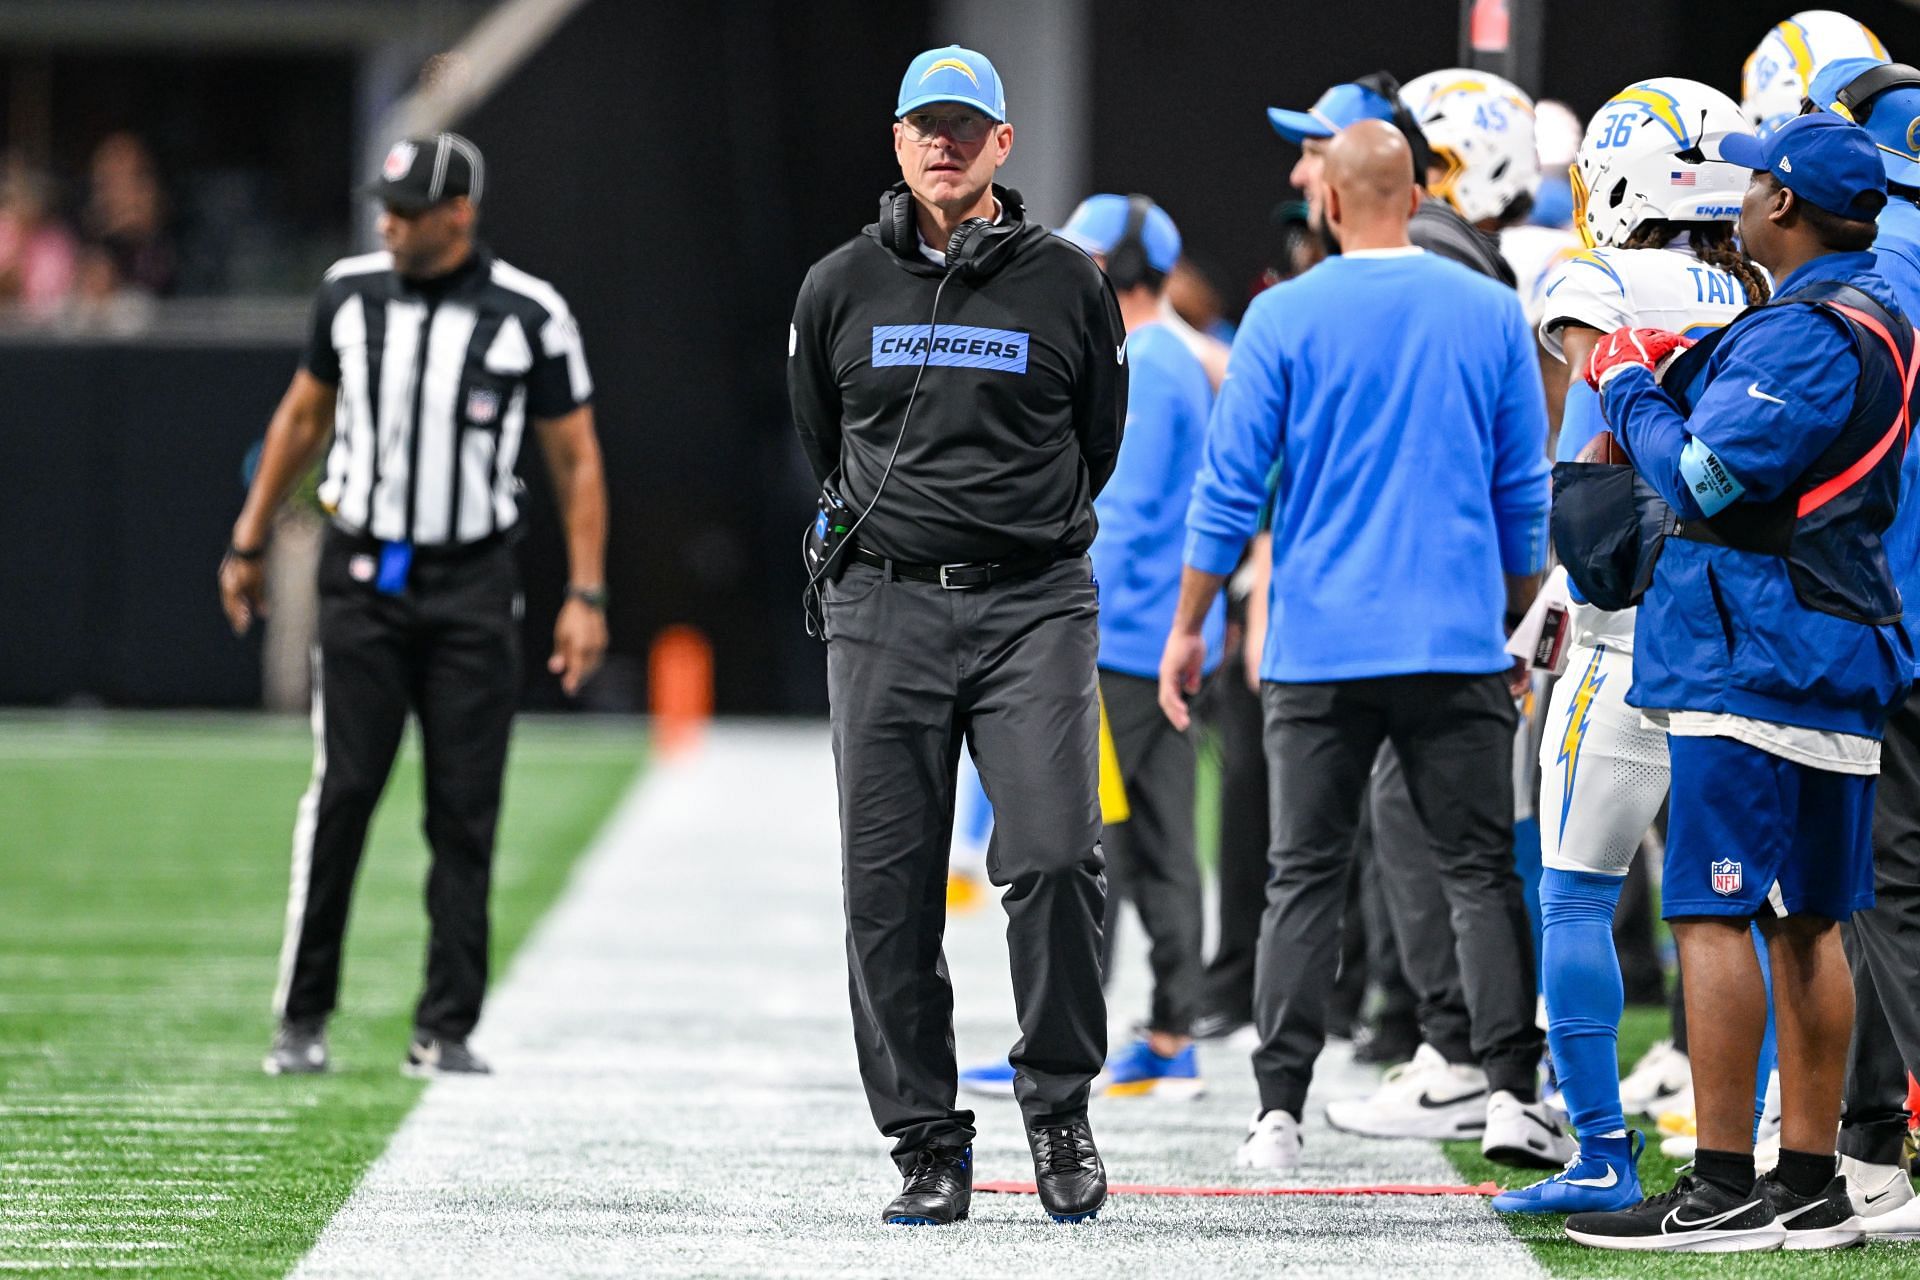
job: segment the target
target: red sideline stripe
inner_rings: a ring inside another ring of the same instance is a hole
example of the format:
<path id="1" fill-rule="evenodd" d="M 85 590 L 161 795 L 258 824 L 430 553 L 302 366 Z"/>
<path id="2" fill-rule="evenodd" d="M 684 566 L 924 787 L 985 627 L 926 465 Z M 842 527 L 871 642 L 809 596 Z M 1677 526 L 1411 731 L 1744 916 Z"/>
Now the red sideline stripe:
<path id="1" fill-rule="evenodd" d="M 1303 1186 L 1292 1187 L 1164 1186 L 1141 1184 L 1112 1184 L 1108 1190 L 1115 1194 L 1203 1197 L 1281 1196 L 1452 1195 L 1493 1196 L 1502 1189 L 1492 1181 L 1475 1185 L 1413 1184 L 1387 1184 L 1368 1186 L 1325 1187 Z M 974 1184 L 973 1191 L 985 1193 L 1036 1194 L 1036 1186 L 1033 1182 L 993 1181 Z"/>

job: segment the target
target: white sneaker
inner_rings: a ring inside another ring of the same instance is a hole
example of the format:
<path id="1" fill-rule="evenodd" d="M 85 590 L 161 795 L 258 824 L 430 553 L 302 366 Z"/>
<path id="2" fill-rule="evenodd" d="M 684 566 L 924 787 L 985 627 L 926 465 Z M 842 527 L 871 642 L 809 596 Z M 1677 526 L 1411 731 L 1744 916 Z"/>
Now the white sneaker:
<path id="1" fill-rule="evenodd" d="M 1485 1073 L 1477 1066 L 1449 1064 L 1437 1050 L 1423 1043 L 1409 1062 L 1388 1070 L 1378 1088 L 1369 1096 L 1328 1102 L 1326 1109 L 1327 1121 L 1337 1129 L 1366 1136 L 1438 1140 L 1478 1137 L 1487 1125 L 1488 1083 Z"/>
<path id="2" fill-rule="evenodd" d="M 1869 1237 L 1893 1240 L 1920 1240 L 1920 1197 L 1916 1197 L 1911 1180 L 1903 1166 L 1870 1164 L 1842 1155 L 1840 1159 L 1840 1171 L 1847 1181 L 1849 1194 L 1856 1214 L 1862 1219 Z"/>
<path id="3" fill-rule="evenodd" d="M 1523 1103 L 1507 1090 L 1493 1092 L 1487 1105 L 1481 1151 L 1487 1159 L 1507 1165 L 1541 1168 L 1562 1168 L 1575 1153 L 1577 1145 L 1560 1124 L 1558 1115 L 1543 1103 Z"/>
<path id="4" fill-rule="evenodd" d="M 1700 1139 L 1689 1133 L 1678 1133 L 1660 1140 L 1660 1154 L 1671 1160 L 1677 1160 L 1684 1164 L 1692 1159 L 1700 1151 Z"/>
<path id="5" fill-rule="evenodd" d="M 1675 1048 L 1671 1040 L 1659 1040 L 1644 1054 L 1620 1084 L 1620 1099 L 1626 1115 L 1644 1114 L 1656 1117 L 1664 1111 L 1674 1110 L 1673 1101 L 1691 1088 L 1689 1057 Z"/>
<path id="6" fill-rule="evenodd" d="M 1299 1121 L 1289 1113 L 1276 1109 L 1256 1113 L 1245 1138 L 1236 1153 L 1235 1164 L 1237 1168 L 1289 1173 L 1298 1171 L 1303 1143 Z"/>

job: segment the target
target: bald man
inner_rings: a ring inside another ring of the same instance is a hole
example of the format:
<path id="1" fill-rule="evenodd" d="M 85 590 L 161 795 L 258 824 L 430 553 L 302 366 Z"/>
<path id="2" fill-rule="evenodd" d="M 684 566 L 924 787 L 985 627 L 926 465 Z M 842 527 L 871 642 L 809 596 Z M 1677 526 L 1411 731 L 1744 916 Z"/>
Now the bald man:
<path id="1" fill-rule="evenodd" d="M 1189 511 L 1181 596 L 1160 669 L 1160 702 L 1175 726 L 1185 728 L 1206 652 L 1201 626 L 1272 495 L 1272 597 L 1261 675 L 1273 823 L 1269 888 L 1255 977 L 1260 1109 L 1238 1153 L 1239 1166 L 1291 1172 L 1300 1164 L 1300 1125 L 1314 1062 L 1323 1044 L 1355 828 L 1377 750 L 1389 740 L 1402 757 L 1415 806 L 1432 839 L 1455 929 L 1481 1067 L 1445 1065 L 1424 1075 L 1422 1092 L 1494 1160 L 1558 1165 L 1571 1145 L 1537 1097 L 1534 965 L 1522 894 L 1512 863 L 1514 710 L 1501 622 L 1508 608 L 1507 578 L 1537 574 L 1544 557 L 1549 492 L 1545 406 L 1527 323 L 1513 290 L 1411 245 L 1406 228 L 1419 199 L 1408 144 L 1389 124 L 1365 120 L 1336 135 L 1326 152 L 1325 209 L 1343 254 L 1256 297 L 1235 340 Z"/>

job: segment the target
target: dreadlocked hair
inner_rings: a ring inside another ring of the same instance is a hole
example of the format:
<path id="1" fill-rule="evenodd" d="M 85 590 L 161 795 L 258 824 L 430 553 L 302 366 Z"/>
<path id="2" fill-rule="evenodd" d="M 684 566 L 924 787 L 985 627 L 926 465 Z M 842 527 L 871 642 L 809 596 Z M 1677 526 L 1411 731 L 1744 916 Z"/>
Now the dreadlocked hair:
<path id="1" fill-rule="evenodd" d="M 1733 224 L 1721 222 L 1695 223 L 1651 219 L 1636 228 L 1622 247 L 1629 249 L 1666 248 L 1679 234 L 1688 233 L 1694 253 L 1701 262 L 1726 272 L 1736 278 L 1744 287 L 1749 305 L 1759 305 L 1768 301 L 1771 291 L 1765 275 L 1735 244 Z"/>

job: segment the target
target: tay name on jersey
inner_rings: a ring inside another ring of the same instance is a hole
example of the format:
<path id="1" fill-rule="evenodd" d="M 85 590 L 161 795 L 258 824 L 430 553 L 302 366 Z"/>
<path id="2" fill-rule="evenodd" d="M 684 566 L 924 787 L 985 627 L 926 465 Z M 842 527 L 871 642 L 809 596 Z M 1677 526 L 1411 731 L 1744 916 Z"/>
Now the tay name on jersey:
<path id="1" fill-rule="evenodd" d="M 1561 354 L 1559 330 L 1566 323 L 1578 323 L 1606 333 L 1623 326 L 1663 329 L 1697 338 L 1730 322 L 1749 303 L 1744 285 L 1728 272 L 1705 264 L 1685 251 L 1669 249 L 1594 249 L 1575 254 L 1557 266 L 1545 290 L 1540 339 L 1554 355 Z"/>

